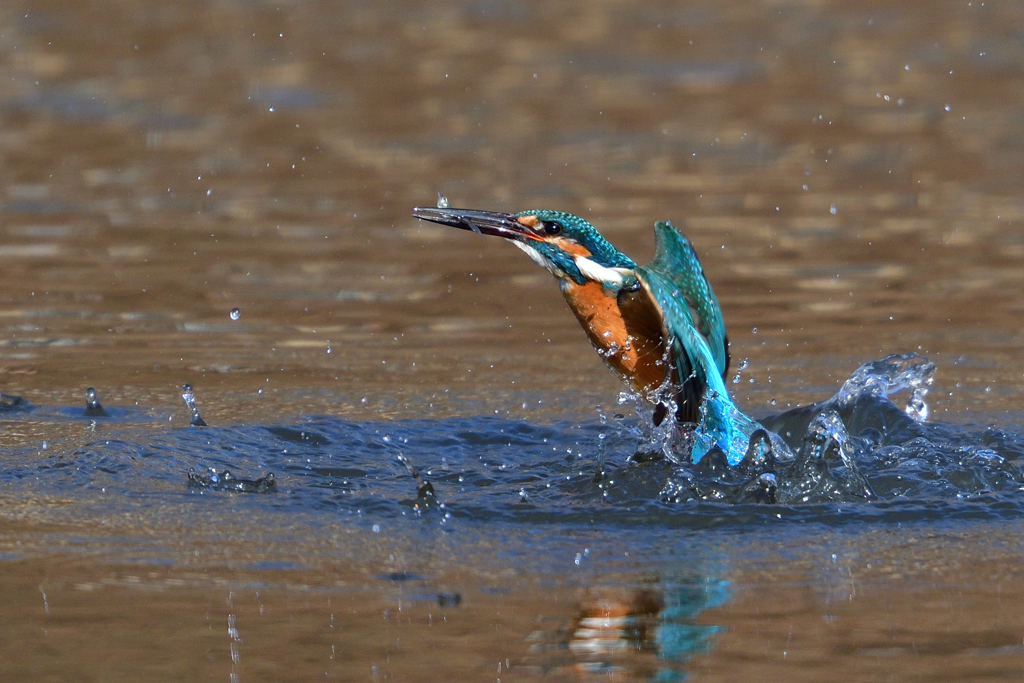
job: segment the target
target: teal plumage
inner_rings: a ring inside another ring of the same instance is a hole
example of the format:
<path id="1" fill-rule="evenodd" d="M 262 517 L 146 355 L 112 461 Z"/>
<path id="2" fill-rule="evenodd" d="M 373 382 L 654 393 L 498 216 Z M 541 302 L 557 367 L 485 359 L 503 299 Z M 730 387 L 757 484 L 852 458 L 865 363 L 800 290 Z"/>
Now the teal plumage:
<path id="1" fill-rule="evenodd" d="M 707 340 L 715 360 L 718 372 L 723 376 L 727 373 L 729 362 L 728 345 L 722 313 L 717 299 L 689 240 L 670 222 L 659 222 L 655 223 L 655 254 L 652 260 L 643 266 L 640 272 L 656 272 L 668 278 L 679 290 L 689 307 L 692 322 Z"/>
<path id="2" fill-rule="evenodd" d="M 676 404 L 675 419 L 692 427 L 691 456 L 694 463 L 715 447 L 724 451 L 730 464 L 737 464 L 746 453 L 752 434 L 763 427 L 739 411 L 728 394 L 723 378 L 729 367 L 728 341 L 720 305 L 689 240 L 668 221 L 655 224 L 655 257 L 642 267 L 616 249 L 587 221 L 573 214 L 547 210 L 530 210 L 512 214 L 463 209 L 429 207 L 413 209 L 415 217 L 484 234 L 500 236 L 514 243 L 559 280 L 564 297 L 604 360 L 649 401 L 663 402 L 667 385 Z M 659 403 L 654 415 L 664 418 L 667 405 Z"/>

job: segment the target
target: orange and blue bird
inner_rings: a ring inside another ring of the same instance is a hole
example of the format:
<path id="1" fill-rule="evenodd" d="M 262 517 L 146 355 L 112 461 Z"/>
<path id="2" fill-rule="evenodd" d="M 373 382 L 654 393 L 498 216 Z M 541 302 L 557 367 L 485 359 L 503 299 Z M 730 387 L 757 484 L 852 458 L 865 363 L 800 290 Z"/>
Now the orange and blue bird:
<path id="1" fill-rule="evenodd" d="M 642 397 L 654 405 L 654 422 L 661 423 L 671 412 L 678 423 L 691 426 L 691 459 L 695 463 L 714 448 L 722 449 L 731 465 L 739 463 L 747 452 L 752 435 L 763 427 L 736 409 L 723 381 L 731 360 L 721 308 L 689 240 L 669 222 L 655 223 L 655 257 L 642 267 L 610 244 L 587 220 L 573 214 L 549 210 L 531 210 L 509 213 L 440 207 L 416 207 L 412 215 L 424 220 L 507 239 L 557 279 L 563 296 L 601 357 Z"/>

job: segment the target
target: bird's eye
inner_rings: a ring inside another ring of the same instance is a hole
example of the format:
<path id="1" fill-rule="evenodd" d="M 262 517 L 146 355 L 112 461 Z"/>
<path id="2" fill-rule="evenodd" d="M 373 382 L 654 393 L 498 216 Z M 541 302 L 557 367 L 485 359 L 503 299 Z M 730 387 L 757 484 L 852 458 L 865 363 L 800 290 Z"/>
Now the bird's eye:
<path id="1" fill-rule="evenodd" d="M 558 235 L 562 230 L 562 226 L 558 223 L 549 221 L 544 223 L 544 229 L 548 235 Z"/>

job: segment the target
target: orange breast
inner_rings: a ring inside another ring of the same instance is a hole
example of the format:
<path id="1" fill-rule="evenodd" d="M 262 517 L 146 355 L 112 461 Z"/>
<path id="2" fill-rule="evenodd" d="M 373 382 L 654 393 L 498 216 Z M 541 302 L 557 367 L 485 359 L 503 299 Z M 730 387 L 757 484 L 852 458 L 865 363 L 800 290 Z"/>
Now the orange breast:
<path id="1" fill-rule="evenodd" d="M 591 282 L 580 286 L 565 279 L 562 284 L 563 295 L 595 347 L 610 366 L 626 378 L 634 389 L 644 394 L 660 386 L 664 381 L 669 368 L 663 361 L 664 345 L 660 317 L 647 298 L 640 295 L 623 292 L 618 296 L 609 296 L 600 284 Z"/>

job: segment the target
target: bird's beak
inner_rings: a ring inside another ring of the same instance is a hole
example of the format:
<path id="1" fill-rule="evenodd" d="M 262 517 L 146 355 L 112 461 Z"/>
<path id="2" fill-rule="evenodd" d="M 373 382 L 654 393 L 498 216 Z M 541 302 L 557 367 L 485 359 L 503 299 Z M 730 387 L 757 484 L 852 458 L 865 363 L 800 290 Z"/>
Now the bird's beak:
<path id="1" fill-rule="evenodd" d="M 526 222 L 521 222 L 513 214 L 466 209 L 450 208 L 416 207 L 413 211 L 413 216 L 424 220 L 488 235 L 493 235 L 516 241 L 543 240 Z"/>

